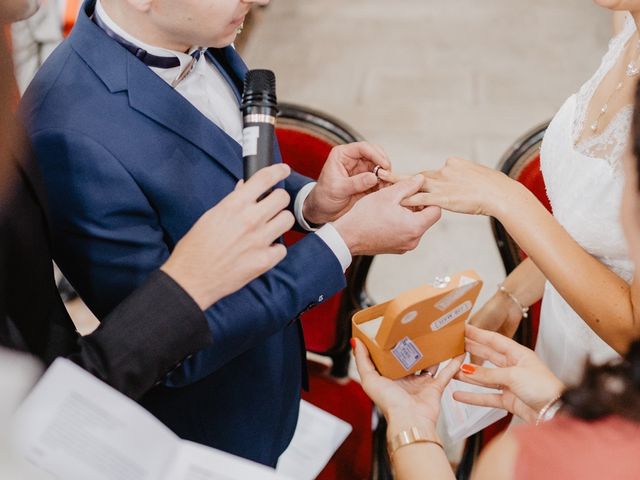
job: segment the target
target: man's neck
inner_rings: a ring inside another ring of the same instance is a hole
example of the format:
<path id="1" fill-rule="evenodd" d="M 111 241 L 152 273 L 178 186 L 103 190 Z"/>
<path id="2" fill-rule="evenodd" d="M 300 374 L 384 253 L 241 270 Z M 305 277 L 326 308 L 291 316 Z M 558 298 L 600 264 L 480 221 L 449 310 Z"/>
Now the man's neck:
<path id="1" fill-rule="evenodd" d="M 179 52 L 186 52 L 190 47 L 190 45 L 185 45 L 168 38 L 153 25 L 149 20 L 149 15 L 129 7 L 126 2 L 105 0 L 98 0 L 102 8 L 107 14 L 120 28 L 149 45 Z"/>

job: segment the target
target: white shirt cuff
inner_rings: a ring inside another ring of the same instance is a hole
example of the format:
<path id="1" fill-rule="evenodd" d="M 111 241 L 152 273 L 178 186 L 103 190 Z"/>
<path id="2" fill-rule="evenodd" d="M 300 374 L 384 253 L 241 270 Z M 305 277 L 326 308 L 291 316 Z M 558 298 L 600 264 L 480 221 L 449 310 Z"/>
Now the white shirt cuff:
<path id="1" fill-rule="evenodd" d="M 296 197 L 294 204 L 294 215 L 297 222 L 300 227 L 307 231 L 313 232 L 319 229 L 311 227 L 305 219 L 302 212 L 304 203 L 306 199 L 315 186 L 317 182 L 310 182 L 302 187 L 299 191 Z"/>
<path id="2" fill-rule="evenodd" d="M 336 229 L 331 223 L 327 223 L 315 232 L 327 245 L 332 251 L 340 263 L 343 271 L 345 273 L 352 261 L 352 256 L 346 244 Z"/>

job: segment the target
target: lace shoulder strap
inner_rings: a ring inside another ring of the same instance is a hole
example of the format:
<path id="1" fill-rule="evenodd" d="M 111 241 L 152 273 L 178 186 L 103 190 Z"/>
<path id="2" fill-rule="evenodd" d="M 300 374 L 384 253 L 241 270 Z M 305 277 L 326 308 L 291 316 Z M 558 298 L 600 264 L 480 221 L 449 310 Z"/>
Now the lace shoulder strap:
<path id="1" fill-rule="evenodd" d="M 625 20 L 624 25 L 621 31 L 609 41 L 608 49 L 602 59 L 600 66 L 592 77 L 586 82 L 582 86 L 576 95 L 576 109 L 572 126 L 573 142 L 575 143 L 583 130 L 587 109 L 595 91 L 606 75 L 615 64 L 623 50 L 627 42 L 636 30 L 636 26 L 632 16 L 627 12 L 625 16 Z"/>

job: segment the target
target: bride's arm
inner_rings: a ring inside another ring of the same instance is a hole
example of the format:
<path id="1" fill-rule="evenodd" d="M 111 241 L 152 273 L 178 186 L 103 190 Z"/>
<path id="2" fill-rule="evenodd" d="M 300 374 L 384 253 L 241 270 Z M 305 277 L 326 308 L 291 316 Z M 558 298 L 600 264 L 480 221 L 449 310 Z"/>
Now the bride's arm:
<path id="1" fill-rule="evenodd" d="M 496 331 L 511 338 L 516 331 L 523 316 L 522 310 L 515 300 L 524 307 L 529 307 L 542 297 L 544 289 L 545 278 L 543 274 L 528 257 L 501 283 L 504 288 L 512 297 L 500 290 L 496 290 L 495 294 L 471 317 L 470 324 L 488 330 Z"/>
<path id="2" fill-rule="evenodd" d="M 528 189 L 500 172 L 466 160 L 453 158 L 448 160 L 444 168 L 435 172 L 425 172 L 425 193 L 417 194 L 409 200 L 408 205 L 436 205 L 446 209 L 462 213 L 490 215 L 500 221 L 514 239 L 569 304 L 600 337 L 618 352 L 625 353 L 630 341 L 640 335 L 640 288 L 636 280 L 630 285 L 585 251 L 564 229 Z"/>

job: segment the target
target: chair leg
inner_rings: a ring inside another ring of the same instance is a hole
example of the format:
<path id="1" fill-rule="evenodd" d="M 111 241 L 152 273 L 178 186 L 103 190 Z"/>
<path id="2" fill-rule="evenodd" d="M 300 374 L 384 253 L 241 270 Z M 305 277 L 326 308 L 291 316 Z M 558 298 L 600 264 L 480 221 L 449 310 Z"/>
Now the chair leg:
<path id="1" fill-rule="evenodd" d="M 482 442 L 482 432 L 479 432 L 467 439 L 464 451 L 456 472 L 456 480 L 470 480 L 474 463 L 478 456 Z"/>
<path id="2" fill-rule="evenodd" d="M 387 449 L 386 435 L 387 427 L 386 421 L 383 415 L 378 412 L 378 425 L 373 436 L 373 457 L 372 480 L 393 480 L 393 475 L 391 469 L 391 464 Z"/>
<path id="3" fill-rule="evenodd" d="M 351 360 L 350 351 L 348 348 L 344 352 L 340 352 L 332 356 L 332 365 L 330 373 L 332 377 L 339 378 L 344 378 L 348 376 L 350 360 Z"/>

